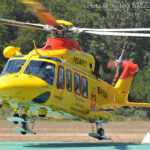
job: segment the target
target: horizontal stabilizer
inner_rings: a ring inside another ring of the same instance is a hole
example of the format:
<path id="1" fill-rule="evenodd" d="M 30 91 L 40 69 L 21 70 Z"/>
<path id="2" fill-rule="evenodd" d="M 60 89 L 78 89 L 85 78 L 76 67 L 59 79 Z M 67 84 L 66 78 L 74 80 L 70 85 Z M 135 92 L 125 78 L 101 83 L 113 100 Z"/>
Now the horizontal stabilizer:
<path id="1" fill-rule="evenodd" d="M 150 103 L 141 103 L 131 102 L 127 102 L 126 101 L 125 106 L 129 106 L 142 107 L 150 107 Z"/>

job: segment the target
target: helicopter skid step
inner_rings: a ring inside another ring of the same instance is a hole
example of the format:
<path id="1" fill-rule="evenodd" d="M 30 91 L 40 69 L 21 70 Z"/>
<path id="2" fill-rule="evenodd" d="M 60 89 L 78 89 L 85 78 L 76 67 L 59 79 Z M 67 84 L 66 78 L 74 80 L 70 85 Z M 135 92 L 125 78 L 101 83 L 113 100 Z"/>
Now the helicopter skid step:
<path id="1" fill-rule="evenodd" d="M 7 118 L 8 121 L 13 122 L 23 123 L 32 124 L 32 122 L 28 120 L 29 121 L 26 121 L 22 118 L 16 117 L 11 117 Z"/>
<path id="2" fill-rule="evenodd" d="M 93 133 L 89 133 L 89 136 L 93 137 L 99 140 L 110 140 L 110 138 L 108 138 L 108 137 L 104 135 L 102 136 L 97 133 L 91 132 Z"/>
<path id="3" fill-rule="evenodd" d="M 18 127 L 14 128 L 13 130 L 16 132 L 22 133 L 23 132 L 27 134 L 35 134 L 37 133 L 30 130 L 26 130 L 22 128 Z"/>

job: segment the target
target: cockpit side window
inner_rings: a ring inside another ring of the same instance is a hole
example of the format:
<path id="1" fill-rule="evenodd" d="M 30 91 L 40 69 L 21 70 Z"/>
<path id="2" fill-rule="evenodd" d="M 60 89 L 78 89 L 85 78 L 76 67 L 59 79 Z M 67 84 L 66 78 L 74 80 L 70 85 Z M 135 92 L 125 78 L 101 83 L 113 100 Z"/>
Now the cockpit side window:
<path id="1" fill-rule="evenodd" d="M 1 76 L 5 75 L 7 71 L 10 61 L 7 61 L 7 62 L 0 75 Z"/>
<path id="2" fill-rule="evenodd" d="M 9 60 L 6 64 L 0 76 L 2 76 L 6 74 L 6 73 L 9 74 L 18 73 L 20 71 L 26 60 L 19 59 L 15 59 L 13 60 Z"/>
<path id="3" fill-rule="evenodd" d="M 27 67 L 26 68 L 24 72 L 24 74 L 31 74 L 40 78 L 44 80 L 51 85 L 53 85 L 54 81 L 55 73 L 55 65 L 49 62 L 39 61 L 31 60 Z"/>

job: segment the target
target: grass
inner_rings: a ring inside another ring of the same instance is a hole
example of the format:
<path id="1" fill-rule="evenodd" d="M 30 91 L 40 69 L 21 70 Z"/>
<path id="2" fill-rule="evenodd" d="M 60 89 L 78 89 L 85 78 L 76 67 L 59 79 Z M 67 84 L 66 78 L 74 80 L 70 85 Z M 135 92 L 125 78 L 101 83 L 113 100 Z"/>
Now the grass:
<path id="1" fill-rule="evenodd" d="M 145 121 L 149 121 L 150 119 L 147 117 L 141 117 L 132 115 L 131 117 L 131 115 L 127 116 L 119 115 L 120 114 L 115 114 L 111 113 L 113 114 L 113 118 L 112 121 L 117 121 L 121 122 L 126 121 L 138 121 L 136 120 L 141 121 L 139 120 Z M 39 121 L 46 121 L 55 122 L 53 121 L 58 122 L 56 121 L 60 122 L 64 122 L 72 120 L 65 117 L 56 117 L 49 115 L 47 117 L 39 119 L 36 120 Z M 1 111 L 0 112 L 0 120 L 7 120 L 8 117 L 12 117 L 14 113 L 11 109 L 7 109 L 9 110 Z"/>

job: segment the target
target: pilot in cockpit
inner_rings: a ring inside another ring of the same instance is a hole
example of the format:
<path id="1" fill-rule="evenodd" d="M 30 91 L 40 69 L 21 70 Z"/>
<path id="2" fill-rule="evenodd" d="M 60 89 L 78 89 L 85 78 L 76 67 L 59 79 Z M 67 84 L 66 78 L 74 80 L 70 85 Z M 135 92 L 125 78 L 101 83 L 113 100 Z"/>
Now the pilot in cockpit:
<path id="1" fill-rule="evenodd" d="M 52 85 L 53 85 L 54 77 L 54 73 L 55 69 L 54 66 L 50 65 L 47 65 L 45 71 L 43 79 L 47 82 L 51 84 Z"/>

